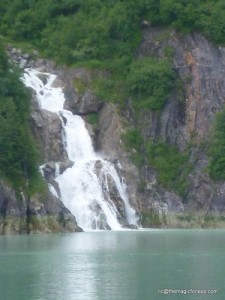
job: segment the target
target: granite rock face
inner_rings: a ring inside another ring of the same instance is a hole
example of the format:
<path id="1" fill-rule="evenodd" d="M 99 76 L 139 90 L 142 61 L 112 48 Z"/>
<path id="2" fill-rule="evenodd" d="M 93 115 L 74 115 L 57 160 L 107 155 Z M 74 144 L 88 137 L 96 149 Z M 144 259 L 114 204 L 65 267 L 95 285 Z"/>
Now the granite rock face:
<path id="1" fill-rule="evenodd" d="M 203 139 L 207 139 L 216 113 L 221 109 L 225 102 L 225 48 L 219 47 L 219 48 L 212 44 L 200 35 L 196 34 L 180 37 L 176 32 L 171 31 L 169 35 L 161 41 L 164 31 L 151 29 L 146 32 L 137 53 L 138 56 L 148 56 L 153 55 L 160 58 L 164 58 L 165 48 L 170 47 L 174 51 L 173 61 L 173 68 L 179 76 L 182 81 L 184 90 L 184 99 L 179 102 L 176 95 L 173 95 L 164 108 L 160 117 L 156 118 L 155 114 L 148 112 L 146 119 L 143 123 L 143 129 L 146 135 L 153 137 L 159 135 L 165 139 L 169 139 L 171 143 L 176 143 L 180 149 L 186 148 L 193 134 L 195 134 L 195 141 L 198 145 Z"/>
<path id="2" fill-rule="evenodd" d="M 151 166 L 147 166 L 141 171 L 142 177 L 146 184 L 146 188 L 144 192 L 144 200 L 142 203 L 142 211 L 151 210 L 160 215 L 160 208 L 155 207 L 161 203 L 165 206 L 165 213 L 181 212 L 180 214 L 189 214 L 195 220 L 190 222 L 184 226 L 188 226 L 201 226 L 216 226 L 216 221 L 207 223 L 209 219 L 224 219 L 225 199 L 223 196 L 223 189 L 224 183 L 216 183 L 212 181 L 208 174 L 206 169 L 209 163 L 206 150 L 201 146 L 209 140 L 216 113 L 221 110 L 225 103 L 225 48 L 215 46 L 199 34 L 194 34 L 183 37 L 173 31 L 166 35 L 164 30 L 151 29 L 147 29 L 137 53 L 138 57 L 155 56 L 160 58 L 164 57 L 166 48 L 170 47 L 174 54 L 172 60 L 173 67 L 182 83 L 183 92 L 183 96 L 178 95 L 178 91 L 175 90 L 160 114 L 149 111 L 142 111 L 137 121 L 143 137 L 145 141 L 159 139 L 177 146 L 180 151 L 190 150 L 190 161 L 194 167 L 188 177 L 188 189 L 184 198 L 162 188 L 157 180 L 157 176 Z M 161 225 L 167 225 L 165 219 L 161 221 Z M 225 226 L 221 222 L 219 226 Z M 172 221 L 171 226 L 175 226 Z"/>

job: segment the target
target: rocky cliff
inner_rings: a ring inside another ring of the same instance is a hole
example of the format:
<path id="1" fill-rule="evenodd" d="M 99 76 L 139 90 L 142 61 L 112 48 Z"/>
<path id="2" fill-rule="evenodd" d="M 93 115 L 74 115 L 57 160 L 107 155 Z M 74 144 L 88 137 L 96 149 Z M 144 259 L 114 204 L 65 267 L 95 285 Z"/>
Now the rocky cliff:
<path id="1" fill-rule="evenodd" d="M 208 173 L 207 168 L 209 162 L 206 146 L 211 137 L 212 126 L 217 113 L 224 106 L 225 98 L 225 48 L 217 47 L 198 34 L 182 36 L 173 31 L 146 28 L 140 45 L 136 52 L 136 57 L 155 57 L 163 59 L 170 48 L 170 57 L 173 69 L 179 81 L 179 87 L 174 81 L 174 89 L 166 103 L 159 113 L 144 108 L 136 114 L 132 105 L 132 101 L 128 98 L 122 111 L 116 104 L 106 103 L 94 96 L 92 85 L 93 77 L 100 75 L 82 68 L 77 69 L 57 68 L 51 63 L 45 60 L 34 60 L 27 57 L 23 57 L 14 50 L 10 50 L 12 58 L 23 67 L 34 66 L 44 70 L 53 72 L 58 75 L 58 85 L 63 86 L 66 99 L 65 108 L 84 117 L 96 149 L 104 157 L 113 162 L 119 172 L 125 179 L 131 204 L 140 215 L 143 226 L 170 227 L 224 227 L 225 213 L 225 182 L 213 182 Z M 15 192 L 6 185 L 2 183 L 1 188 L 0 208 L 2 219 L 1 232 L 24 232 L 35 231 L 35 225 L 38 231 L 51 231 L 78 230 L 74 218 L 57 198 L 49 195 L 43 204 L 38 198 L 17 200 Z M 124 144 L 123 135 L 131 128 L 137 128 L 140 132 L 144 144 L 151 143 L 159 140 L 168 145 L 175 146 L 180 153 L 188 153 L 188 162 L 191 166 L 186 175 L 186 186 L 183 193 L 178 193 L 174 188 L 164 186 L 159 178 L 158 173 L 148 160 L 146 149 L 141 146 L 140 153 L 143 159 L 143 165 L 136 166 L 132 160 L 132 155 L 136 150 L 131 148 L 127 149 Z M 43 157 L 43 163 L 48 163 L 43 170 L 45 178 L 50 182 L 54 182 L 55 165 L 50 162 L 59 160 L 61 173 L 70 163 L 62 146 L 60 137 L 61 131 L 59 119 L 54 113 L 39 111 L 33 96 L 33 108 L 31 119 L 33 133 L 36 138 Z M 92 115 L 96 118 L 94 124 L 89 120 Z M 35 215 L 35 222 L 30 222 Z M 42 215 L 44 222 L 40 221 Z"/>
<path id="2" fill-rule="evenodd" d="M 70 212 L 57 197 L 55 197 L 49 192 L 45 195 L 44 200 L 42 195 L 36 194 L 31 197 L 25 196 L 22 191 L 18 194 L 9 185 L 2 181 L 0 183 L 0 234 L 11 234 L 40 233 L 63 232 L 71 232 L 80 231 L 80 229 L 77 225 L 74 217 Z"/>
<path id="3" fill-rule="evenodd" d="M 182 83 L 183 96 L 179 95 L 176 89 L 159 115 L 150 111 L 142 111 L 141 115 L 137 120 L 144 140 L 153 140 L 159 138 L 168 143 L 176 145 L 181 151 L 189 151 L 189 161 L 193 166 L 187 178 L 187 188 L 184 196 L 180 196 L 162 188 L 155 172 L 149 165 L 142 169 L 141 173 L 146 185 L 144 193 L 144 199 L 141 203 L 142 210 L 146 211 L 157 212 L 157 222 L 162 225 L 173 226 L 224 226 L 224 213 L 225 203 L 223 182 L 216 183 L 211 180 L 207 171 L 208 162 L 206 144 L 211 138 L 212 127 L 216 114 L 224 106 L 225 98 L 225 49 L 214 45 L 198 34 L 182 36 L 173 31 L 153 30 L 147 29 L 136 56 L 155 56 L 162 58 L 165 54 L 165 50 L 169 48 L 173 50 L 172 65 Z M 159 214 L 164 215 L 162 219 Z M 176 217 L 173 216 L 176 211 Z"/>
<path id="4" fill-rule="evenodd" d="M 121 110 L 112 104 L 106 104 L 98 110 L 99 122 L 96 138 L 97 149 L 112 160 L 119 160 L 122 166 L 122 171 L 128 186 L 128 191 L 132 204 L 139 209 L 141 213 L 143 226 L 184 227 L 224 227 L 225 202 L 224 191 L 224 182 L 214 182 L 210 177 L 207 170 L 209 162 L 207 155 L 207 144 L 211 138 L 213 123 L 216 115 L 224 105 L 225 99 L 225 48 L 215 46 L 199 34 L 182 36 L 173 31 L 147 28 L 145 32 L 143 39 L 136 53 L 136 57 L 156 57 L 163 60 L 168 49 L 173 53 L 171 59 L 173 68 L 179 81 L 179 86 L 174 82 L 175 89 L 160 113 L 145 109 L 135 115 L 131 100 L 127 100 L 125 109 Z M 129 128 L 139 128 L 144 143 L 153 142 L 158 140 L 162 141 L 167 145 L 174 145 L 182 153 L 188 153 L 188 162 L 191 166 L 186 177 L 186 188 L 183 194 L 178 193 L 172 188 L 166 188 L 160 181 L 157 172 L 148 162 L 146 153 L 143 149 L 141 153 L 144 159 L 144 165 L 138 168 L 132 163 L 131 154 L 136 149 L 125 150 L 122 136 Z"/>

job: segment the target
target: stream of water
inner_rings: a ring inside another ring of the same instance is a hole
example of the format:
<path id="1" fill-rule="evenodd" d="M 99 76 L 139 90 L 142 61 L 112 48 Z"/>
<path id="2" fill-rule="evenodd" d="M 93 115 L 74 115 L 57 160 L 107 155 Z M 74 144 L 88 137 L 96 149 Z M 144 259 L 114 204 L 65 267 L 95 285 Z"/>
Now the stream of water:
<path id="1" fill-rule="evenodd" d="M 85 230 L 96 229 L 110 229 L 118 230 L 122 228 L 121 219 L 127 224 L 133 224 L 137 225 L 138 221 L 135 211 L 130 205 L 125 182 L 118 174 L 114 166 L 111 162 L 100 157 L 93 149 L 92 142 L 83 120 L 79 115 L 73 115 L 70 111 L 63 109 L 65 100 L 62 88 L 53 86 L 57 75 L 47 73 L 43 73 L 33 69 L 27 69 L 24 74 L 24 80 L 25 85 L 32 88 L 36 93 L 40 108 L 57 114 L 61 120 L 63 130 L 62 139 L 70 161 L 74 162 L 73 166 L 66 169 L 61 175 L 57 171 L 55 180 L 59 185 L 61 199 L 67 208 L 73 213 L 76 218 L 78 225 Z M 112 185 L 116 190 L 123 203 L 125 214 L 121 215 L 112 199 L 110 192 Z M 51 185 L 50 190 L 55 196 L 57 193 Z"/>

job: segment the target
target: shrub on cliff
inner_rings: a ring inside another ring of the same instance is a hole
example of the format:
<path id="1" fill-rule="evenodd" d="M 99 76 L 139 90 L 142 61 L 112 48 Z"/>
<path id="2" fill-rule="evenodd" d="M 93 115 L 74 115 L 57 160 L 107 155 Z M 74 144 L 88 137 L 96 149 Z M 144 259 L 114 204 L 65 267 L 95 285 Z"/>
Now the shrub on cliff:
<path id="1" fill-rule="evenodd" d="M 135 107 L 145 108 L 153 110 L 160 110 L 165 103 L 169 95 L 174 84 L 175 75 L 173 71 L 169 62 L 165 60 L 159 60 L 151 58 L 141 58 L 143 59 L 136 60 L 131 64 L 129 72 L 127 78 L 127 83 L 129 91 L 133 95 L 134 103 Z"/>
<path id="2" fill-rule="evenodd" d="M 20 74 L 9 65 L 3 48 L 0 44 L 0 175 L 10 181 L 15 186 L 21 185 L 30 178 L 37 176 L 38 171 L 36 163 L 37 161 L 37 155 L 29 128 L 28 122 L 30 111 L 30 94 L 24 86 L 19 78 Z"/>
<path id="3" fill-rule="evenodd" d="M 125 147 L 128 151 L 133 162 L 139 167 L 141 167 L 142 166 L 144 162 L 143 155 L 144 146 L 143 139 L 139 130 L 137 129 L 128 129 L 127 132 L 122 135 L 122 138 L 124 142 Z"/>
<path id="4" fill-rule="evenodd" d="M 187 153 L 181 153 L 175 146 L 167 144 L 161 141 L 154 142 L 149 142 L 146 147 L 147 158 L 149 165 L 156 169 L 158 175 L 158 179 L 161 184 L 165 187 L 179 193 L 180 195 L 184 196 L 186 191 L 187 185 L 186 178 L 190 171 L 191 171 L 191 167 L 188 161 L 189 157 Z"/>

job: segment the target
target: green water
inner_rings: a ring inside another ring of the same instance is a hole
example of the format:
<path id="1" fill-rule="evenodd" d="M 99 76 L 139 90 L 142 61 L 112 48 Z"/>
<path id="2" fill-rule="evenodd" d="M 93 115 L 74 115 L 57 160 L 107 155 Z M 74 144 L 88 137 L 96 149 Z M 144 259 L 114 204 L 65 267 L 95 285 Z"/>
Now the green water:
<path id="1" fill-rule="evenodd" d="M 15 236 L 8 236 L 0 237 L 0 300 L 130 300 L 169 299 L 200 300 L 211 299 L 225 300 L 225 231 L 221 230 L 153 230 L 151 231 L 99 232 L 53 235 Z M 189 294 L 162 294 L 157 291 L 165 289 L 178 290 L 189 291 Z M 207 294 L 190 294 L 191 290 L 206 290 Z M 219 291 L 212 294 L 207 293 L 209 289 Z"/>

